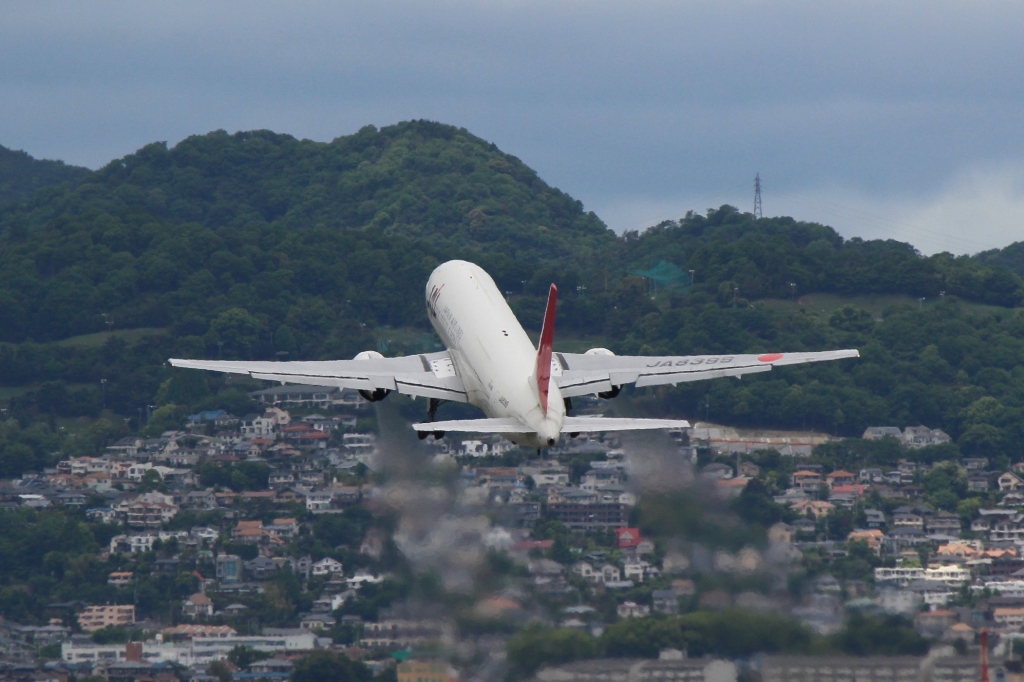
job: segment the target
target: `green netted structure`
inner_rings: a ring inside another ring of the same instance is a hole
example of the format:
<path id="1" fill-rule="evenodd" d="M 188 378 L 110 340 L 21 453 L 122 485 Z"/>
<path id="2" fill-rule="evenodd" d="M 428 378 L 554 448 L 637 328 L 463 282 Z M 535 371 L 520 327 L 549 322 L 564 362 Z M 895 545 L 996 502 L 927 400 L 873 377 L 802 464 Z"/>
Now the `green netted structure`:
<path id="1" fill-rule="evenodd" d="M 662 260 L 656 265 L 646 270 L 632 270 L 629 274 L 641 276 L 648 280 L 652 295 L 659 289 L 672 289 L 688 293 L 691 283 L 691 277 L 688 272 L 671 263 Z"/>

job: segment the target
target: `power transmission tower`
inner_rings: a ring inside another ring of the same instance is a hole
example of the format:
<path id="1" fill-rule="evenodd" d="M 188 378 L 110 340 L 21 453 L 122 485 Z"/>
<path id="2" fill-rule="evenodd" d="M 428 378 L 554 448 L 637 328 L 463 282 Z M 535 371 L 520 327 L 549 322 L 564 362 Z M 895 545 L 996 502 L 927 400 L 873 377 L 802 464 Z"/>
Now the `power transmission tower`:
<path id="1" fill-rule="evenodd" d="M 754 189 L 755 187 L 754 208 L 753 213 L 754 217 L 758 219 L 763 217 L 762 212 L 761 184 L 759 174 L 759 173 L 755 175 Z"/>

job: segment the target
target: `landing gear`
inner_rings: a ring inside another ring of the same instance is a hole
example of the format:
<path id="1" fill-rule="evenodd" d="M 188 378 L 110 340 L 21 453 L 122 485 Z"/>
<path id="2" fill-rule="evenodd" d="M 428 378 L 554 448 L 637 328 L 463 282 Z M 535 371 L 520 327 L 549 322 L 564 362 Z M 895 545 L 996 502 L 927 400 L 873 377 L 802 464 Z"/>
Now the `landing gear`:
<path id="1" fill-rule="evenodd" d="M 572 409 L 572 402 L 570 397 L 564 397 L 563 400 L 565 410 L 565 414 L 568 416 Z"/>
<path id="2" fill-rule="evenodd" d="M 598 393 L 598 396 L 603 399 L 612 399 L 618 396 L 621 390 L 621 386 L 613 386 L 612 390 Z"/>
<path id="3" fill-rule="evenodd" d="M 448 401 L 436 398 L 428 398 L 428 409 L 427 413 L 428 417 L 428 422 L 433 422 L 435 418 L 437 410 L 441 404 Z"/>
<path id="4" fill-rule="evenodd" d="M 429 398 L 428 402 L 427 421 L 432 423 L 435 419 L 436 413 L 440 405 L 447 401 L 436 398 Z M 444 431 L 435 431 L 431 432 L 423 431 L 418 431 L 417 434 L 420 440 L 426 439 L 425 438 L 432 433 L 436 441 L 444 437 L 445 433 Z"/>
<path id="5" fill-rule="evenodd" d="M 359 395 L 369 402 L 378 402 L 384 399 L 390 394 L 391 390 L 378 388 L 372 391 L 362 389 L 358 390 Z"/>

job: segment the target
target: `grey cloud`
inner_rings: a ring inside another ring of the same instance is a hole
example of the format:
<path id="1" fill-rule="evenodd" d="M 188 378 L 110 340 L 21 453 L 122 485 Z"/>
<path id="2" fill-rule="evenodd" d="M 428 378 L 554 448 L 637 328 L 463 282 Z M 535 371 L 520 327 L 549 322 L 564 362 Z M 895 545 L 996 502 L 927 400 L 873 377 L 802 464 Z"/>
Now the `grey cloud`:
<path id="1" fill-rule="evenodd" d="M 646 2 L 284 2 L 6 3 L 0 30 L 0 144 L 95 167 L 153 140 L 175 140 L 214 129 L 268 128 L 325 141 L 371 123 L 382 125 L 410 118 L 430 118 L 461 125 L 522 158 L 550 181 L 600 212 L 614 206 L 672 204 L 690 197 L 744 195 L 755 170 L 763 173 L 773 191 L 790 195 L 840 188 L 884 200 L 925 200 L 969 168 L 1018 162 L 1024 155 L 1024 129 L 1018 124 L 1024 98 L 1024 41 L 1019 40 L 1024 4 L 1005 2 Z M 642 216 L 621 215 L 613 227 L 642 227 Z"/>

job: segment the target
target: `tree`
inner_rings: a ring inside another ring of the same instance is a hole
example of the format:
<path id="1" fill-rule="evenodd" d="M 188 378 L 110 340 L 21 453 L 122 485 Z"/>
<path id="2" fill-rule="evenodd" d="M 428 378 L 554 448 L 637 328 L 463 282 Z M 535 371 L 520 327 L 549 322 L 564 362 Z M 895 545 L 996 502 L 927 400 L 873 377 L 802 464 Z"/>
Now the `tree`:
<path id="1" fill-rule="evenodd" d="M 295 336 L 291 328 L 285 324 L 281 324 L 274 333 L 273 342 L 275 350 L 287 353 L 293 353 L 297 348 Z"/>
<path id="2" fill-rule="evenodd" d="M 754 523 L 769 526 L 783 519 L 787 514 L 787 510 L 775 502 L 769 495 L 764 483 L 759 478 L 753 478 L 747 483 L 734 503 L 734 508 L 743 520 L 749 523 Z"/>
<path id="3" fill-rule="evenodd" d="M 922 656 L 928 651 L 929 641 L 918 635 L 904 619 L 898 616 L 878 617 L 869 617 L 856 613 L 849 619 L 844 629 L 830 638 L 830 642 L 846 654 L 859 656 L 880 655 L 905 655 Z"/>
<path id="4" fill-rule="evenodd" d="M 600 650 L 597 640 L 588 634 L 573 630 L 563 629 L 552 629 L 541 626 L 528 626 L 509 641 L 507 647 L 510 674 L 516 679 L 524 679 L 544 665 L 555 665 L 580 659 L 593 658 L 599 655 Z"/>
<path id="5" fill-rule="evenodd" d="M 136 491 L 142 493 L 151 492 L 157 490 L 165 493 L 167 489 L 159 472 L 155 469 L 149 469 L 144 473 Z"/>
<path id="6" fill-rule="evenodd" d="M 245 308 L 231 308 L 217 316 L 211 324 L 210 331 L 213 343 L 220 343 L 235 354 L 241 357 L 249 357 L 258 340 L 260 326 L 257 320 Z"/>
<path id="7" fill-rule="evenodd" d="M 228 660 L 237 667 L 244 670 L 256 662 L 274 657 L 274 653 L 270 652 L 259 651 L 245 645 L 236 645 L 228 654 Z"/>
<path id="8" fill-rule="evenodd" d="M 232 682 L 233 676 L 231 669 L 227 662 L 223 660 L 216 660 L 209 665 L 209 673 L 218 679 L 219 682 Z"/>
<path id="9" fill-rule="evenodd" d="M 174 369 L 170 378 L 162 384 L 155 398 L 156 404 L 161 406 L 170 403 L 185 405 L 191 405 L 211 395 L 203 372 L 198 370 L 182 369 Z"/>
<path id="10" fill-rule="evenodd" d="M 296 662 L 291 677 L 291 682 L 369 682 L 373 677 L 369 668 L 363 663 L 351 660 L 343 655 L 320 650 L 314 652 Z"/>

